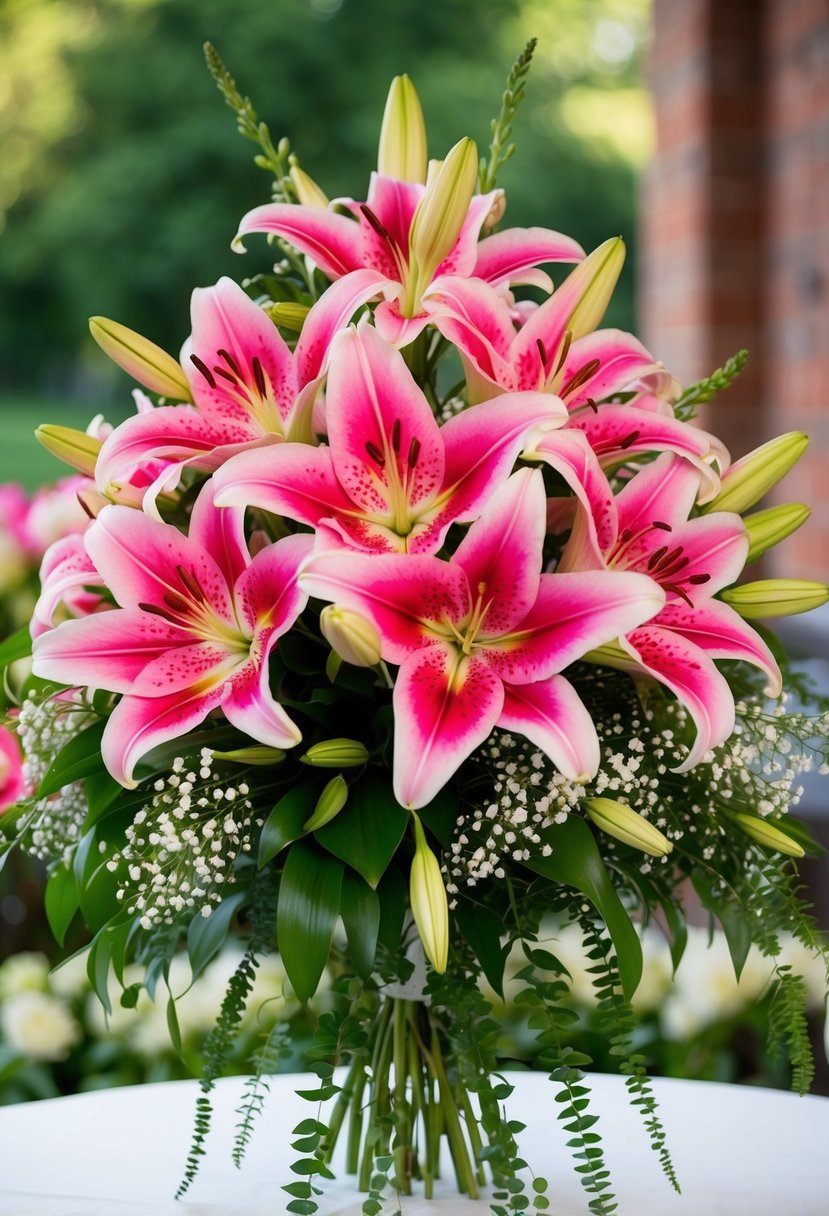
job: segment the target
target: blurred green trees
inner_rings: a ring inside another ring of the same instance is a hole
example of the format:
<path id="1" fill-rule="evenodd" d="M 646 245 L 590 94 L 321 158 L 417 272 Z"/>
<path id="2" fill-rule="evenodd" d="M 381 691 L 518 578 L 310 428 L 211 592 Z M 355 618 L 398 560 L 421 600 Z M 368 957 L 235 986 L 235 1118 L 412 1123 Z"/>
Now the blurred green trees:
<path id="1" fill-rule="evenodd" d="M 268 254 L 261 242 L 242 259 L 228 249 L 241 213 L 269 197 L 269 179 L 252 165 L 253 146 L 241 140 L 203 65 L 202 42 L 212 40 L 276 138 L 287 133 L 302 164 L 330 195 L 363 195 L 374 160 L 384 98 L 392 75 L 405 71 L 413 77 L 427 116 L 431 154 L 441 156 L 461 134 L 471 134 L 484 151 L 509 65 L 528 37 L 537 33 L 540 43 L 515 135 L 520 150 L 499 181 L 508 191 L 510 223 L 540 223 L 570 232 L 589 247 L 617 231 L 635 244 L 634 197 L 636 167 L 648 138 L 639 62 L 648 9 L 646 0 L 445 0 L 437 5 L 415 0 L 25 0 L 0 0 L 0 225 L 0 389 L 71 392 L 83 385 L 83 360 L 92 357 L 85 322 L 92 312 L 114 316 L 176 351 L 187 331 L 189 291 L 228 272 L 238 278 L 265 268 Z M 627 274 L 612 321 L 632 325 L 632 279 Z"/>

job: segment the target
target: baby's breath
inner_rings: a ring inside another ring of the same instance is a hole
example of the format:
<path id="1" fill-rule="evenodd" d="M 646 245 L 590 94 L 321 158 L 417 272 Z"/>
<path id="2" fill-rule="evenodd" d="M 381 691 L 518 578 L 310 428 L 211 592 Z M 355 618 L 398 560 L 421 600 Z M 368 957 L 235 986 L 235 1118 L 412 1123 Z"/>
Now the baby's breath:
<path id="1" fill-rule="evenodd" d="M 239 857 L 251 851 L 254 832 L 263 822 L 255 816 L 248 786 L 243 780 L 228 785 L 215 773 L 213 751 L 203 747 L 198 764 L 190 768 L 182 757 L 175 758 L 168 776 L 155 780 L 152 798 L 138 811 L 126 833 L 126 846 L 106 864 L 114 872 L 125 862 L 127 880 L 118 888 L 117 897 L 132 915 L 138 915 L 144 930 L 175 923 L 183 914 L 209 916 L 235 878 L 235 863 Z"/>
<path id="2" fill-rule="evenodd" d="M 22 702 L 17 720 L 17 732 L 24 755 L 24 777 L 27 789 L 36 790 L 57 755 L 75 735 L 89 725 L 93 719 L 87 707 L 76 700 L 52 697 L 41 699 L 31 695 Z M 69 861 L 80 837 L 87 814 L 87 802 L 83 783 L 74 782 L 42 800 L 33 796 L 21 802 L 29 815 L 24 840 L 26 852 L 46 862 Z"/>

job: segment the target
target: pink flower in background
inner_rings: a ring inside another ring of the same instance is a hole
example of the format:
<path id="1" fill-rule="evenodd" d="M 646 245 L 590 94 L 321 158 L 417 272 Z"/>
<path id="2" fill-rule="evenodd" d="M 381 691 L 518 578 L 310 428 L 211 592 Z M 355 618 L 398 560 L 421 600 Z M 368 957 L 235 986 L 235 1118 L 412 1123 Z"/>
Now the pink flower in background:
<path id="1" fill-rule="evenodd" d="M 477 516 L 495 487 L 508 477 L 528 430 L 561 427 L 567 414 L 556 398 L 540 393 L 509 394 L 467 410 L 439 426 L 422 391 L 417 386 L 399 353 L 370 326 L 362 323 L 339 336 L 332 348 L 326 394 L 326 416 L 329 445 L 315 448 L 289 443 L 236 456 L 214 476 L 218 505 L 254 505 L 325 531 L 326 546 L 341 544 L 375 552 L 429 553 L 438 550 L 452 522 L 467 523 Z"/>
<path id="2" fill-rule="evenodd" d="M 31 498 L 25 520 L 25 536 L 30 553 L 39 560 L 54 542 L 64 537 L 82 534 L 92 521 L 79 501 L 79 495 L 94 488 L 91 479 L 80 474 L 76 474 L 62 479 L 53 484 L 42 487 Z"/>
<path id="3" fill-rule="evenodd" d="M 7 728 L 0 725 L 0 812 L 16 802 L 24 792 L 25 784 L 23 768 L 23 759 L 17 737 Z"/>
<path id="4" fill-rule="evenodd" d="M 87 552 L 83 536 L 76 533 L 56 541 L 46 550 L 39 572 L 40 594 L 33 610 L 30 628 L 33 639 L 55 627 L 60 611 L 71 617 L 83 617 L 111 606 L 109 600 L 103 595 L 96 593 L 92 588 L 104 586 L 104 581 Z"/>
<path id="5" fill-rule="evenodd" d="M 182 736 L 219 707 L 234 726 L 259 742 L 286 749 L 300 741 L 299 730 L 269 692 L 268 659 L 279 637 L 293 625 L 308 598 L 297 586 L 297 569 L 312 547 L 311 536 L 287 537 L 251 556 L 244 540 L 243 511 L 215 509 L 210 485 L 203 490 L 194 507 L 188 536 L 133 509 L 117 506 L 106 507 L 85 536 L 86 545 L 94 565 L 119 607 L 84 618 L 65 622 L 35 640 L 33 669 L 39 677 L 71 685 L 83 684 L 124 694 L 106 724 L 101 753 L 109 771 L 124 785 L 132 785 L 135 764 L 158 743 Z"/>
<path id="6" fill-rule="evenodd" d="M 723 742 L 733 731 L 735 711 L 733 697 L 725 677 L 716 668 L 713 659 L 741 659 L 761 668 L 769 677 L 770 695 L 779 695 L 783 683 L 778 665 L 762 638 L 730 607 L 712 596 L 736 580 L 744 567 L 749 541 L 740 516 L 718 511 L 689 520 L 700 486 L 699 475 L 688 462 L 666 453 L 635 475 L 615 498 L 593 497 L 590 510 L 579 510 L 558 568 L 569 571 L 606 569 L 643 572 L 661 585 L 666 595 L 665 605 L 652 620 L 631 631 L 620 630 L 619 643 L 632 662 L 618 665 L 648 674 L 671 689 L 688 710 L 697 728 L 696 740 L 679 772 L 695 766 L 709 749 Z"/>
<path id="7" fill-rule="evenodd" d="M 417 809 L 430 801 L 463 762 L 498 726 L 521 733 L 544 750 L 565 774 L 574 779 L 596 773 L 600 749 L 592 721 L 572 686 L 559 672 L 598 643 L 651 618 L 664 604 L 664 591 L 642 574 L 597 573 L 555 575 L 540 574 L 546 515 L 543 482 L 539 471 L 521 470 L 495 492 L 449 562 L 430 555 L 364 555 L 343 551 L 318 553 L 305 564 L 300 581 L 305 591 L 368 617 L 380 634 L 383 659 L 400 666 L 393 691 L 395 730 L 393 777 L 395 795 L 402 804 Z"/>

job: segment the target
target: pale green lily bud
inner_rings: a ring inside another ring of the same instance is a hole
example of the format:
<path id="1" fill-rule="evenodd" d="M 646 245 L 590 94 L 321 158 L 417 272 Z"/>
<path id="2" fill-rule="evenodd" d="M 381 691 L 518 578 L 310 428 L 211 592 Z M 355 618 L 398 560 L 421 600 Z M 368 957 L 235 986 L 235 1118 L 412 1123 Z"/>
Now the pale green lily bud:
<path id="1" fill-rule="evenodd" d="M 405 302 L 401 307 L 404 315 L 410 315 L 419 302 L 419 293 L 431 280 L 436 269 L 453 249 L 467 215 L 477 182 L 478 164 L 476 144 L 465 136 L 451 150 L 429 182 L 427 188 L 416 209 L 410 230 L 410 261 L 413 271 L 412 282 L 408 284 Z"/>
<path id="2" fill-rule="evenodd" d="M 152 342 L 124 325 L 103 317 L 92 317 L 89 322 L 90 332 L 97 343 L 114 362 L 141 384 L 163 397 L 181 401 L 191 401 L 190 388 L 180 364 L 169 354 Z"/>
<path id="3" fill-rule="evenodd" d="M 77 429 L 57 425 L 45 424 L 36 428 L 35 437 L 42 446 L 52 454 L 72 468 L 87 476 L 93 477 L 98 456 L 103 445 L 103 441 Z"/>
<path id="4" fill-rule="evenodd" d="M 266 306 L 265 310 L 275 324 L 298 334 L 302 329 L 306 318 L 310 310 L 308 306 L 291 302 L 280 302 Z"/>
<path id="5" fill-rule="evenodd" d="M 626 246 L 621 236 L 606 241 L 589 254 L 570 274 L 561 286 L 568 291 L 572 288 L 580 289 L 578 299 L 567 323 L 573 341 L 596 330 L 604 316 L 619 278 L 626 256 Z"/>
<path id="6" fill-rule="evenodd" d="M 789 472 L 802 456 L 809 444 L 809 437 L 802 432 L 790 432 L 777 437 L 755 449 L 731 465 L 721 478 L 721 488 L 717 496 L 702 506 L 703 511 L 724 511 L 743 512 L 754 505 Z"/>
<path id="7" fill-rule="evenodd" d="M 605 798 L 599 797 L 586 800 L 584 804 L 587 814 L 601 831 L 654 857 L 665 857 L 673 850 L 673 844 L 659 829 L 628 806 L 619 802 Z"/>
<path id="8" fill-rule="evenodd" d="M 289 176 L 296 192 L 299 203 L 303 205 L 320 209 L 328 209 L 329 199 L 313 179 L 301 168 L 296 160 L 292 159 L 289 171 Z"/>
<path id="9" fill-rule="evenodd" d="M 805 851 L 798 842 L 774 824 L 758 816 L 741 812 L 734 812 L 731 817 L 749 837 L 765 847 L 773 849 L 788 856 L 799 858 L 805 856 Z"/>
<path id="10" fill-rule="evenodd" d="M 766 509 L 745 517 L 744 522 L 750 541 L 746 562 L 750 563 L 756 560 L 766 551 L 784 540 L 804 524 L 811 514 L 810 508 L 800 503 L 788 503 Z"/>
<path id="11" fill-rule="evenodd" d="M 378 631 L 370 621 L 356 612 L 331 604 L 323 609 L 320 616 L 321 631 L 331 647 L 344 661 L 359 667 L 374 667 L 379 663 L 381 655 L 381 640 Z"/>
<path id="12" fill-rule="evenodd" d="M 225 751 L 214 751 L 213 755 L 218 759 L 240 764 L 265 767 L 277 764 L 283 761 L 286 753 L 282 750 L 277 748 L 263 745 L 256 745 Z"/>
<path id="13" fill-rule="evenodd" d="M 806 612 L 821 606 L 829 600 L 829 587 L 822 583 L 809 580 L 791 579 L 771 579 L 758 581 L 729 588 L 721 593 L 721 598 L 747 620 L 789 616 Z"/>
<path id="14" fill-rule="evenodd" d="M 419 99 L 410 78 L 406 75 L 394 77 L 390 87 L 383 116 L 378 151 L 378 173 L 400 180 L 415 183 L 423 183 L 426 177 L 427 147 L 425 123 Z"/>
<path id="15" fill-rule="evenodd" d="M 334 738 L 317 743 L 307 750 L 300 758 L 302 762 L 317 767 L 354 767 L 364 764 L 368 759 L 368 752 L 365 746 L 359 741 L 348 738 Z"/>
<path id="16" fill-rule="evenodd" d="M 447 895 L 438 860 L 428 844 L 419 817 L 413 813 L 415 836 L 415 852 L 410 873 L 410 902 L 412 914 L 425 952 L 434 969 L 442 975 L 446 970 L 448 958 L 449 924 Z"/>
<path id="17" fill-rule="evenodd" d="M 315 831 L 332 820 L 344 807 L 348 797 L 348 785 L 342 776 L 338 774 L 329 781 L 318 798 L 314 811 L 307 821 L 303 825 L 303 830 L 307 832 Z"/>

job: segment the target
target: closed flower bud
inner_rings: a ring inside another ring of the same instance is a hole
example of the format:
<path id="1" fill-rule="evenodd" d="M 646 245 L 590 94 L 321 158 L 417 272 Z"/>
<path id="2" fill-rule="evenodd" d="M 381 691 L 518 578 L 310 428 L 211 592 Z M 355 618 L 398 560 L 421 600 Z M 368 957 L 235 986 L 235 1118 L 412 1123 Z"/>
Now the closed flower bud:
<path id="1" fill-rule="evenodd" d="M 405 75 L 394 78 L 390 87 L 383 116 L 378 151 L 378 173 L 403 181 L 421 183 L 425 182 L 427 162 L 427 148 L 425 124 L 419 99 L 410 78 Z"/>
<path id="2" fill-rule="evenodd" d="M 805 855 L 804 850 L 798 842 L 774 824 L 758 816 L 746 813 L 738 812 L 731 816 L 744 832 L 752 839 L 763 846 L 792 857 L 800 858 Z"/>
<path id="3" fill-rule="evenodd" d="M 755 561 L 765 552 L 785 539 L 805 523 L 811 513 L 809 507 L 799 503 L 788 503 L 766 509 L 745 517 L 744 522 L 749 538 L 749 550 L 746 559 L 747 563 Z"/>
<path id="4" fill-rule="evenodd" d="M 48 424 L 39 426 L 35 431 L 35 437 L 49 452 L 74 469 L 89 477 L 94 476 L 95 466 L 103 441 L 74 428 Z"/>
<path id="5" fill-rule="evenodd" d="M 342 809 L 347 801 L 348 793 L 348 785 L 342 776 L 338 774 L 328 782 L 319 797 L 313 813 L 303 825 L 303 830 L 307 832 L 314 831 L 331 821 Z"/>
<path id="6" fill-rule="evenodd" d="M 411 274 L 401 306 L 402 315 L 413 315 L 419 304 L 420 292 L 431 280 L 436 269 L 453 249 L 467 215 L 477 181 L 478 169 L 477 149 L 473 141 L 465 137 L 454 146 L 440 166 L 430 177 L 426 190 L 417 207 L 411 225 L 409 237 Z"/>
<path id="7" fill-rule="evenodd" d="M 809 444 L 808 436 L 801 432 L 789 432 L 762 445 L 731 465 L 721 478 L 721 488 L 716 497 L 704 505 L 704 511 L 727 511 L 742 512 L 754 505 L 787 474 L 802 456 Z"/>
<path id="8" fill-rule="evenodd" d="M 314 180 L 293 160 L 289 169 L 289 176 L 296 192 L 299 203 L 303 205 L 325 210 L 329 202 L 328 198 Z"/>
<path id="9" fill-rule="evenodd" d="M 381 641 L 379 633 L 370 621 L 356 612 L 333 605 L 325 606 L 320 616 L 321 631 L 331 647 L 344 661 L 359 667 L 372 667 L 377 665 L 381 656 Z"/>
<path id="10" fill-rule="evenodd" d="M 790 616 L 809 611 L 822 605 L 829 600 L 829 587 L 822 583 L 809 580 L 789 579 L 772 579 L 758 581 L 733 587 L 723 591 L 720 596 L 746 620 Z"/>
<path id="11" fill-rule="evenodd" d="M 673 844 L 660 830 L 629 807 L 613 800 L 599 797 L 586 800 L 584 804 L 589 817 L 601 831 L 654 857 L 665 857 L 673 850 Z"/>
<path id="12" fill-rule="evenodd" d="M 241 764 L 265 767 L 280 763 L 285 757 L 285 752 L 278 748 L 262 745 L 254 745 L 227 751 L 216 751 L 212 754 L 218 759 Z"/>
<path id="13" fill-rule="evenodd" d="M 310 747 L 300 759 L 305 763 L 315 767 L 352 767 L 364 764 L 368 759 L 368 752 L 365 746 L 357 740 L 346 738 L 336 738 L 322 741 Z"/>
<path id="14" fill-rule="evenodd" d="M 279 302 L 268 306 L 265 310 L 276 325 L 296 333 L 300 333 L 309 311 L 309 307 L 298 303 L 288 302 Z"/>
<path id="15" fill-rule="evenodd" d="M 570 274 L 558 290 L 574 294 L 573 308 L 565 328 L 571 333 L 573 341 L 594 331 L 599 325 L 607 308 L 619 278 L 626 256 L 626 247 L 621 236 L 606 241 L 589 254 Z"/>
<path id="16" fill-rule="evenodd" d="M 448 923 L 448 901 L 438 859 L 428 844 L 419 818 L 413 814 L 416 847 L 410 873 L 410 902 L 412 914 L 425 952 L 434 969 L 441 974 L 445 972 L 448 959 L 449 928 Z"/>
<path id="17" fill-rule="evenodd" d="M 181 401 L 192 400 L 188 383 L 181 367 L 177 361 L 154 343 L 124 325 L 103 317 L 92 317 L 89 323 L 91 333 L 96 342 L 115 363 L 141 384 L 163 397 Z"/>

